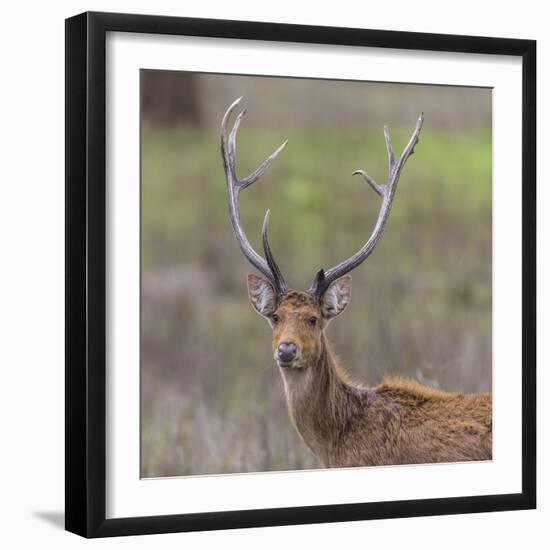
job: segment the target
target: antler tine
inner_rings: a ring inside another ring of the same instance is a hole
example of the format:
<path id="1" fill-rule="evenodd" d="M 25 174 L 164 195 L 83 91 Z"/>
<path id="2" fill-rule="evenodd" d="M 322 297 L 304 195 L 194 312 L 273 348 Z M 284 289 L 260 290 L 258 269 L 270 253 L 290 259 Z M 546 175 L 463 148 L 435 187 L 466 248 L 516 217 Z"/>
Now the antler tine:
<path id="1" fill-rule="evenodd" d="M 269 267 L 271 271 L 275 277 L 279 282 L 280 286 L 280 292 L 283 293 L 288 291 L 288 287 L 271 251 L 268 239 L 268 230 L 270 215 L 270 210 L 268 209 L 265 215 L 262 230 L 262 238 L 264 253 L 266 259 Z"/>
<path id="2" fill-rule="evenodd" d="M 352 173 L 352 177 L 354 175 L 361 175 L 365 180 L 373 189 L 379 196 L 383 197 L 384 195 L 384 189 L 382 185 L 380 185 L 363 170 L 357 170 Z"/>
<path id="3" fill-rule="evenodd" d="M 389 131 L 388 126 L 384 126 L 384 136 L 385 138 L 388 157 L 388 177 L 391 178 L 394 169 L 396 164 L 395 158 L 395 154 L 393 148 L 391 138 Z"/>
<path id="4" fill-rule="evenodd" d="M 398 162 L 396 161 L 388 128 L 384 126 L 384 132 L 388 157 L 388 178 L 386 184 L 380 185 L 363 170 L 356 170 L 352 175 L 361 175 L 364 179 L 382 199 L 382 204 L 376 224 L 370 237 L 360 250 L 346 260 L 327 271 L 321 270 L 317 273 L 309 290 L 315 297 L 320 298 L 332 282 L 357 267 L 371 254 L 382 235 L 390 212 L 401 171 L 409 157 L 414 153 L 414 147 L 418 143 L 424 117 L 422 112 L 418 119 L 413 133 Z"/>
<path id="5" fill-rule="evenodd" d="M 232 114 L 243 98 L 235 100 L 227 110 L 222 120 L 221 129 L 221 149 L 225 172 L 228 195 L 228 202 L 230 219 L 235 236 L 244 255 L 254 267 L 269 279 L 278 293 L 286 292 L 287 286 L 271 252 L 267 238 L 267 228 L 266 223 L 264 219 L 264 251 L 266 255 L 267 261 L 253 249 L 242 227 L 240 217 L 239 192 L 258 180 L 285 146 L 287 141 L 280 146 L 255 170 L 245 178 L 239 179 L 236 174 L 236 138 L 241 122 L 247 110 L 240 111 L 227 138 L 227 126 Z"/>

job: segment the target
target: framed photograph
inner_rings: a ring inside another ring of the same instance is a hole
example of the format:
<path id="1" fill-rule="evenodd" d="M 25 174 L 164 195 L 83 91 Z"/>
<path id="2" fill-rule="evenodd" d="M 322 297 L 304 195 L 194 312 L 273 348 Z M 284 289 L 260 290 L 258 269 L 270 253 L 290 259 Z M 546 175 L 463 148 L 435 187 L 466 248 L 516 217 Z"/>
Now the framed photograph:
<path id="1" fill-rule="evenodd" d="M 94 537 L 526 509 L 535 507 L 535 209 L 535 42 L 527 40 L 86 12 L 66 21 L 66 529 L 80 535 Z"/>

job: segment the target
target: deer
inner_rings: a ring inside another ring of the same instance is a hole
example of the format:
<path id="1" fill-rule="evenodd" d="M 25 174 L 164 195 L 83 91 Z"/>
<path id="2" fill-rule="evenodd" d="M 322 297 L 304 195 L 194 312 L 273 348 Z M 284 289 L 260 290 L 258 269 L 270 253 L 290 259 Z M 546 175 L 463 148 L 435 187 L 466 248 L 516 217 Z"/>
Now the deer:
<path id="1" fill-rule="evenodd" d="M 467 394 L 447 392 L 424 385 L 411 378 L 386 375 L 378 385 L 370 386 L 352 382 L 334 354 L 325 332 L 330 322 L 344 311 L 350 302 L 352 280 L 350 272 L 362 264 L 378 244 L 387 223 L 401 173 L 418 142 L 424 116 L 420 114 L 412 135 L 399 159 L 395 156 L 388 128 L 383 127 L 388 159 L 388 176 L 385 184 L 379 184 L 363 170 L 356 170 L 352 175 L 360 175 L 381 199 L 380 211 L 372 234 L 357 252 L 332 268 L 318 270 L 308 291 L 297 291 L 289 288 L 273 255 L 268 238 L 270 211 L 265 214 L 262 230 L 263 257 L 253 249 L 244 231 L 240 217 L 239 193 L 259 179 L 286 145 L 286 140 L 255 170 L 242 179 L 236 173 L 236 138 L 245 110 L 239 112 L 229 133 L 227 126 L 242 98 L 238 98 L 226 111 L 221 124 L 221 150 L 227 188 L 230 223 L 242 253 L 259 274 L 251 273 L 247 276 L 248 297 L 253 309 L 271 325 L 273 358 L 281 373 L 290 421 L 303 441 L 325 468 L 492 460 L 492 393 Z"/>

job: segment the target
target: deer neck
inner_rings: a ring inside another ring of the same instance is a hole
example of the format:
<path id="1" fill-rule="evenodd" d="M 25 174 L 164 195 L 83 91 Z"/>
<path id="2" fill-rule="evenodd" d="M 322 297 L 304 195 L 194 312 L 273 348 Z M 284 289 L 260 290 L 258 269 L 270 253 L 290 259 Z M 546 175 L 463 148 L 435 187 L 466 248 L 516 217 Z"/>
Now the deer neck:
<path id="1" fill-rule="evenodd" d="M 327 466 L 330 462 L 330 457 L 349 418 L 355 414 L 359 406 L 358 390 L 347 382 L 345 374 L 339 366 L 328 341 L 323 333 L 321 344 L 321 352 L 317 361 L 299 369 L 281 369 L 290 416 L 295 427 L 305 442 L 317 456 L 321 458 Z"/>

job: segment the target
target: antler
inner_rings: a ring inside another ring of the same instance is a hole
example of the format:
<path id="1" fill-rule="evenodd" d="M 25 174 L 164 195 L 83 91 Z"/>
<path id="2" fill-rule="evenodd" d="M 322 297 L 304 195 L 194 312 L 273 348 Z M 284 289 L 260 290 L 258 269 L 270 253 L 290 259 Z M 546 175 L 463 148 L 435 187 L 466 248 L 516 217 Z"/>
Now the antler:
<path id="1" fill-rule="evenodd" d="M 287 141 L 283 143 L 253 172 L 244 178 L 239 179 L 236 174 L 236 137 L 242 119 L 246 112 L 246 109 L 240 112 L 228 137 L 227 137 L 227 124 L 233 112 L 242 99 L 242 97 L 236 100 L 227 110 L 223 118 L 221 126 L 221 149 L 227 185 L 230 220 L 236 237 L 242 251 L 251 264 L 271 281 L 277 293 L 281 294 L 287 291 L 288 287 L 274 258 L 269 247 L 268 237 L 269 209 L 266 213 L 264 220 L 262 234 L 265 259 L 258 254 L 252 247 L 243 230 L 240 219 L 239 198 L 239 192 L 258 180 L 285 146 Z"/>
<path id="2" fill-rule="evenodd" d="M 325 272 L 322 268 L 318 271 L 310 288 L 309 292 L 318 298 L 322 296 L 332 282 L 360 265 L 372 252 L 383 233 L 391 208 L 401 171 L 407 160 L 414 152 L 414 148 L 418 141 L 423 122 L 423 112 L 419 117 L 413 134 L 402 154 L 398 162 L 396 162 L 391 140 L 387 126 L 384 127 L 384 132 L 388 157 L 388 178 L 386 184 L 380 185 L 363 170 L 356 170 L 353 175 L 360 174 L 376 193 L 382 197 L 382 203 L 379 215 L 373 233 L 363 247 L 351 257 Z"/>

